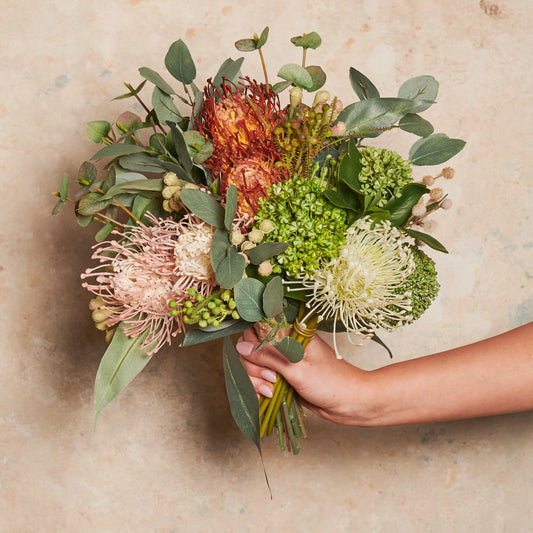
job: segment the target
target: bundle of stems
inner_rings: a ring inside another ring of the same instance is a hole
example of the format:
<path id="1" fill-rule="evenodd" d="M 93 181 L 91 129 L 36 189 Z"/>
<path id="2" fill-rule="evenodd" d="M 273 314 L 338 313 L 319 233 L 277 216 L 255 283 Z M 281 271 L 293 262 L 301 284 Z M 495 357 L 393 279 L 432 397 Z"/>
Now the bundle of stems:
<path id="1" fill-rule="evenodd" d="M 297 438 L 306 438 L 307 435 L 303 418 L 303 410 L 298 395 L 292 386 L 286 381 L 284 377 L 278 374 L 272 398 L 261 397 L 259 414 L 261 422 L 260 427 L 261 438 L 265 435 L 270 436 L 275 425 L 277 429 L 281 450 L 287 450 L 297 454 L 300 448 Z M 313 336 L 316 330 L 318 319 L 316 315 L 307 313 L 303 302 L 300 306 L 299 314 L 293 326 L 290 336 L 299 342 L 305 348 Z"/>

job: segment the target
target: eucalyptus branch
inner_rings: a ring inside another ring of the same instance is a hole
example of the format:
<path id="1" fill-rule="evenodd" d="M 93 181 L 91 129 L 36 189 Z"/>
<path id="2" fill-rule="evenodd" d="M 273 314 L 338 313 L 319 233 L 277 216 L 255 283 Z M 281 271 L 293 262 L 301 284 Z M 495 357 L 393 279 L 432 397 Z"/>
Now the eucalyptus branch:
<path id="1" fill-rule="evenodd" d="M 258 50 L 260 57 L 263 70 L 265 78 L 265 83 L 268 88 L 269 85 L 268 76 L 265 63 L 263 54 L 261 48 L 258 49 Z"/>
<path id="2" fill-rule="evenodd" d="M 142 223 L 130 210 L 115 198 L 113 198 L 113 202 L 119 207 L 124 210 L 127 214 L 137 222 L 140 224 Z M 91 184 L 91 188 L 105 195 L 105 191 Z"/>
<path id="3" fill-rule="evenodd" d="M 302 67 L 305 68 L 306 58 L 306 54 L 307 50 L 304 46 L 303 48 L 302 63 Z"/>
<path id="4" fill-rule="evenodd" d="M 194 101 L 191 96 L 186 84 L 184 83 L 183 82 L 183 87 L 187 96 L 189 100 L 189 105 L 191 105 L 191 108 L 194 104 Z"/>

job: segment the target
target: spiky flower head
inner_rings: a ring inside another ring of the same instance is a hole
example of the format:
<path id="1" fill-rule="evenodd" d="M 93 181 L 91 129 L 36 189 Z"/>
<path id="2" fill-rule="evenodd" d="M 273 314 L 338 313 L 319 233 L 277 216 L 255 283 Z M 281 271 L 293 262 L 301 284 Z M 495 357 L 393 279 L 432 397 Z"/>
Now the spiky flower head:
<path id="1" fill-rule="evenodd" d="M 223 196 L 232 183 L 236 185 L 239 193 L 239 215 L 255 214 L 258 195 L 263 194 L 271 184 L 279 182 L 287 177 L 287 171 L 276 164 L 281 161 L 280 152 L 273 139 L 273 131 L 282 119 L 278 95 L 269 88 L 245 77 L 238 85 L 226 81 L 217 88 L 211 83 L 205 88 L 205 99 L 198 125 L 199 131 L 214 142 L 213 155 L 204 163 L 220 180 L 220 192 Z"/>
<path id="2" fill-rule="evenodd" d="M 377 204 L 380 207 L 384 206 L 389 200 L 395 197 L 400 197 L 402 188 L 412 181 L 412 170 L 408 162 L 395 152 L 384 149 L 372 147 L 365 147 L 360 150 L 362 156 L 361 160 L 362 168 L 358 178 L 361 184 L 361 191 L 366 195 L 374 196 L 380 192 L 381 198 Z"/>
<path id="3" fill-rule="evenodd" d="M 308 304 L 310 310 L 318 315 L 319 319 L 341 321 L 347 331 L 367 336 L 371 334 L 375 328 L 391 329 L 408 322 L 411 318 L 411 293 L 404 288 L 406 280 L 416 267 L 409 247 L 399 230 L 391 226 L 389 221 L 374 224 L 368 216 L 356 221 L 346 232 L 346 243 L 339 248 L 339 256 L 322 265 L 302 281 L 303 286 L 313 292 Z"/>
<path id="4" fill-rule="evenodd" d="M 187 215 L 177 222 L 171 219 L 158 219 L 150 215 L 151 226 L 141 225 L 133 227 L 123 234 L 116 232 L 122 238 L 96 245 L 92 258 L 99 261 L 99 265 L 86 271 L 81 277 L 93 281 L 84 281 L 83 286 L 101 299 L 102 304 L 99 309 L 106 311 L 108 316 L 108 327 L 124 322 L 124 333 L 132 338 L 147 333 L 141 347 L 150 347 L 150 355 L 156 352 L 166 343 L 170 344 L 172 337 L 183 331 L 182 315 L 172 316 L 168 303 L 170 299 L 179 302 L 187 300 L 187 290 L 191 288 L 207 297 L 216 285 L 209 258 L 209 252 L 215 229 L 191 215 Z"/>

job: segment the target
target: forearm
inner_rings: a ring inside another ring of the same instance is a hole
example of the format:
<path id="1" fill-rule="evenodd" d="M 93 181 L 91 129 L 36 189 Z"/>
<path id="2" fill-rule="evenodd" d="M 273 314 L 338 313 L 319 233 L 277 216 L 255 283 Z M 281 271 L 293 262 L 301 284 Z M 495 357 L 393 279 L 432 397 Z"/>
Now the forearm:
<path id="1" fill-rule="evenodd" d="M 476 417 L 533 409 L 533 323 L 503 334 L 471 345 L 400 363 L 393 364 L 366 374 L 360 392 L 364 396 L 365 414 L 363 423 L 359 412 L 355 425 L 380 426 L 427 422 Z"/>

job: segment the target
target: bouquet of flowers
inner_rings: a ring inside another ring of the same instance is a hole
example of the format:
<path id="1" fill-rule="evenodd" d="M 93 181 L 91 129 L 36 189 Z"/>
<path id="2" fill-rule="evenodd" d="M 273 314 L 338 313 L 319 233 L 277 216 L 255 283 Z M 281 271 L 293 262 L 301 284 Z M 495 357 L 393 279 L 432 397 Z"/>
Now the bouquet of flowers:
<path id="1" fill-rule="evenodd" d="M 431 75 L 406 80 L 395 97 L 382 97 L 372 81 L 352 67 L 348 78 L 358 100 L 346 106 L 322 88 L 327 76 L 320 66 L 306 64 L 308 51 L 322 44 L 315 31 L 290 39 L 303 53 L 301 64 L 286 64 L 278 71 L 279 82 L 270 84 L 262 50 L 268 37 L 268 27 L 261 34 L 235 42 L 238 51 L 258 51 L 265 79 L 262 83 L 240 74 L 243 58 L 226 60 L 201 90 L 195 85 L 196 69 L 187 45 L 180 39 L 171 45 L 164 62 L 169 74 L 179 83 L 180 93 L 151 67 L 139 68 L 143 81 L 118 98 L 133 98 L 144 110 L 143 117 L 127 110 L 112 123 L 101 119 L 87 124 L 87 138 L 104 146 L 82 165 L 75 180 L 63 175 L 54 214 L 72 201 L 79 226 L 100 223 L 93 255 L 96 264 L 82 273 L 83 284 L 94 296 L 89 305 L 96 328 L 103 331 L 109 344 L 98 369 L 95 386 L 95 417 L 145 366 L 156 352 L 179 336 L 183 347 L 224 337 L 223 362 L 231 412 L 240 430 L 260 448 L 260 438 L 277 427 L 281 448 L 299 452 L 298 438 L 305 435 L 302 411 L 295 390 L 279 375 L 273 397 L 258 399 L 229 337 L 255 325 L 264 344 L 271 343 L 295 365 L 304 356 L 304 348 L 316 329 L 368 337 L 383 345 L 375 330 L 392 330 L 422 316 L 438 292 L 435 265 L 421 245 L 446 253 L 444 246 L 431 236 L 429 216 L 452 205 L 442 188 L 434 186 L 436 178 L 450 179 L 455 172 L 449 167 L 415 182 L 411 167 L 442 164 L 464 148 L 464 141 L 433 132 L 433 126 L 419 114 L 435 103 L 439 85 Z M 396 127 L 417 137 L 406 160 L 391 150 L 371 146 L 372 139 Z M 151 85 L 151 104 L 140 96 Z M 71 181 L 76 181 L 80 189 L 70 194 Z"/>

